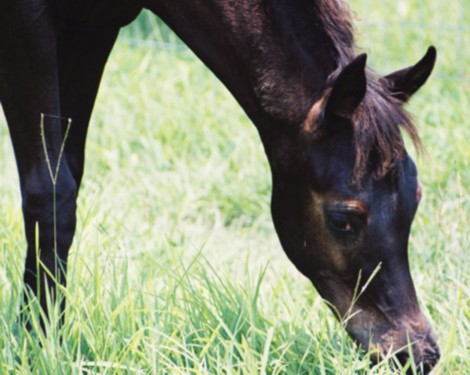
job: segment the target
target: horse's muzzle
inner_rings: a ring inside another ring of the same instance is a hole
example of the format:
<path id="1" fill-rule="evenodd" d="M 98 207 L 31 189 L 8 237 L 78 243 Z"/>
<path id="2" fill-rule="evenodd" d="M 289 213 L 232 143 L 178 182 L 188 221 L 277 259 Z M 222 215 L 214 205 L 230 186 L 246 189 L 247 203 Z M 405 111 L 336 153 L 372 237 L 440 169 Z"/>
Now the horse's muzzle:
<path id="1" fill-rule="evenodd" d="M 411 347 L 417 373 L 424 375 L 429 374 L 436 365 L 440 358 L 440 351 L 436 341 L 435 335 L 433 332 L 429 332 L 424 338 L 415 340 Z M 401 365 L 405 365 L 410 360 L 410 355 L 408 347 L 395 354 Z M 407 374 L 412 375 L 413 371 L 411 368 Z"/>
<path id="2" fill-rule="evenodd" d="M 384 327 L 374 329 L 367 331 L 360 329 L 359 330 L 349 327 L 348 332 L 360 346 L 369 350 L 376 350 L 378 353 L 371 356 L 374 365 L 392 354 L 403 367 L 411 360 L 415 363 L 409 369 L 407 373 L 411 375 L 415 373 L 423 375 L 429 374 L 436 365 L 440 358 L 440 351 L 436 341 L 436 336 L 423 316 L 421 315 L 422 322 L 418 325 L 425 329 L 425 333 L 413 330 L 408 324 L 406 329 L 384 329 Z"/>

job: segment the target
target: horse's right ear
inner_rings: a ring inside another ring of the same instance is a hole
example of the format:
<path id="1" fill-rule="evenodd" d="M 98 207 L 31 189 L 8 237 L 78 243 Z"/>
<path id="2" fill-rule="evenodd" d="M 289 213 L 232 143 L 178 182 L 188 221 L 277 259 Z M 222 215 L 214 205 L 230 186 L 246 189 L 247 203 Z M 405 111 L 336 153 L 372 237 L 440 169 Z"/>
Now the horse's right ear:
<path id="1" fill-rule="evenodd" d="M 402 102 L 406 102 L 426 81 L 432 72 L 436 59 L 436 48 L 432 46 L 428 48 L 426 55 L 417 63 L 417 64 L 395 72 L 381 78 L 380 81 L 390 91 L 393 96 Z"/>

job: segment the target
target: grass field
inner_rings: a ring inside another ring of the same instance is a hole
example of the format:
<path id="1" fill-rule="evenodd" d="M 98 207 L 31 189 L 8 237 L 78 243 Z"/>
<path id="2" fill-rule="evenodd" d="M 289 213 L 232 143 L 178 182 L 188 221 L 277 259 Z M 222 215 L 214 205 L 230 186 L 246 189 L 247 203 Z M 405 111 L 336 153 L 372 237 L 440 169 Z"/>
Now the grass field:
<path id="1" fill-rule="evenodd" d="M 299 274 L 284 255 L 274 232 L 269 211 L 270 175 L 258 135 L 237 104 L 210 72 L 171 34 L 144 18 L 122 33 L 109 61 L 92 120 L 87 148 L 86 172 L 79 199 L 78 226 L 69 261 L 69 283 L 65 324 L 59 332 L 51 324 L 47 337 L 40 331 L 29 333 L 17 322 L 25 246 L 16 169 L 5 120 L 0 126 L 0 373 L 11 374 L 135 374 L 391 374 L 384 363 L 370 370 L 366 356 L 360 354 L 308 281 Z M 427 154 L 416 159 L 425 194 L 413 226 L 410 249 L 411 267 L 420 302 L 438 333 L 442 356 L 436 374 L 470 374 L 470 280 L 469 263 L 470 163 L 470 4 L 467 0 L 441 2 L 353 0 L 351 5 L 357 15 L 358 45 L 369 54 L 369 63 L 380 72 L 388 72 L 416 62 L 433 43 L 438 51 L 438 67 L 428 83 L 408 105 L 419 126 Z M 151 46 L 138 45 L 134 38 L 160 42 Z"/>

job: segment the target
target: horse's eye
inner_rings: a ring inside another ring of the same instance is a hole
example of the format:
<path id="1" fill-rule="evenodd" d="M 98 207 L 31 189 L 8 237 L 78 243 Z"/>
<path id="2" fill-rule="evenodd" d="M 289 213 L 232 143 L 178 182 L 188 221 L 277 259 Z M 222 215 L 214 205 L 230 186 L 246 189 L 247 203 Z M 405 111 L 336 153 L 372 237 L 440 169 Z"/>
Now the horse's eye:
<path id="1" fill-rule="evenodd" d="M 344 234 L 353 234 L 357 231 L 353 226 L 350 213 L 340 212 L 328 212 L 327 215 L 326 221 L 329 228 L 336 232 Z"/>
<path id="2" fill-rule="evenodd" d="M 349 208 L 345 210 L 337 209 L 325 209 L 325 219 L 327 226 L 336 238 L 342 241 L 349 241 L 357 238 L 364 227 L 367 220 L 366 213 L 353 211 Z"/>
<path id="3" fill-rule="evenodd" d="M 324 202 L 323 209 L 325 223 L 332 235 L 341 242 L 347 243 L 354 242 L 359 238 L 367 223 L 367 210 L 365 204 L 358 201 L 345 201 L 343 202 Z"/>

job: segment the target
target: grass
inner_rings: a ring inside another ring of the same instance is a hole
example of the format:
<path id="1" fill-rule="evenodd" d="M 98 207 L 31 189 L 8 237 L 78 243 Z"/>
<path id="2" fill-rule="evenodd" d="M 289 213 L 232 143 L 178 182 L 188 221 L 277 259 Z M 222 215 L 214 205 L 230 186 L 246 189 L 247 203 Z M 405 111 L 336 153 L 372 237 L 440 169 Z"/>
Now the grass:
<path id="1" fill-rule="evenodd" d="M 358 351 L 311 286 L 287 260 L 274 233 L 269 212 L 270 176 L 258 135 L 236 103 L 209 71 L 186 48 L 150 48 L 129 43 L 135 37 L 167 43 L 181 43 L 170 33 L 142 22 L 123 32 L 108 64 L 89 132 L 86 171 L 79 200 L 78 227 L 69 259 L 69 283 L 65 324 L 59 332 L 50 324 L 47 337 L 39 330 L 30 333 L 17 323 L 25 244 L 23 233 L 16 169 L 6 126 L 0 128 L 0 373 L 119 374 L 123 373 L 182 374 L 224 373 L 233 374 L 391 374 L 384 364 L 369 370 L 366 357 Z M 354 0 L 351 7 L 358 13 L 358 44 L 369 52 L 369 63 L 383 73 L 417 62 L 430 44 L 436 45 L 439 55 L 435 74 L 408 106 L 420 127 L 427 154 L 417 160 L 425 195 L 413 227 L 410 249 L 412 272 L 421 303 L 436 329 L 443 354 L 436 374 L 470 374 L 470 289 L 468 228 L 470 207 L 470 129 L 468 125 L 470 96 L 469 45 L 469 6 L 465 0 L 426 4 L 416 1 L 387 1 Z M 33 305 L 31 313 L 37 325 L 39 312 Z"/>

